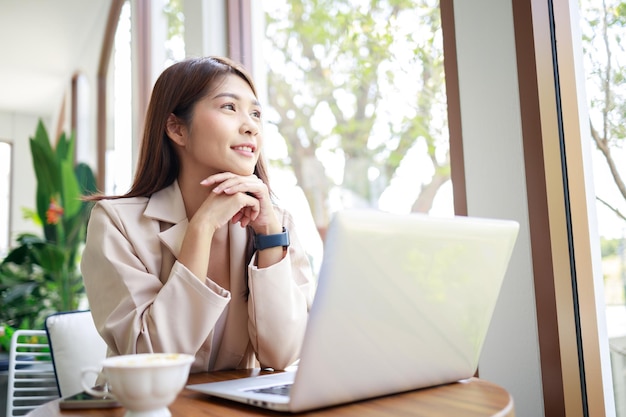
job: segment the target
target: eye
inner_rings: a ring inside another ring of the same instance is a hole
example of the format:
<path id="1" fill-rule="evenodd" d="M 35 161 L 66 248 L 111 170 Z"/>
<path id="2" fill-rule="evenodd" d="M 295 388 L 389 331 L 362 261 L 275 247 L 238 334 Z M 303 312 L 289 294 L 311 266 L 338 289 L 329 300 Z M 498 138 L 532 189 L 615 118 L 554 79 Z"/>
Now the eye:
<path id="1" fill-rule="evenodd" d="M 257 110 L 256 110 L 251 113 L 252 118 L 253 117 L 259 119 L 261 118 L 261 111 Z"/>
<path id="2" fill-rule="evenodd" d="M 222 108 L 225 109 L 235 111 L 235 107 L 234 104 L 230 103 L 229 103 L 222 105 Z"/>

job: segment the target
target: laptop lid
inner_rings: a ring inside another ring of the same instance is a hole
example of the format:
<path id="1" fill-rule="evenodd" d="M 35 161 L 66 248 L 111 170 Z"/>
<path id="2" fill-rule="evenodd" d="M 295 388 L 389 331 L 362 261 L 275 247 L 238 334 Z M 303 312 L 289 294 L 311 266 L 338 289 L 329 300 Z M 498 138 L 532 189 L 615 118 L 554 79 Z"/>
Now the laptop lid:
<path id="1" fill-rule="evenodd" d="M 347 210 L 335 214 L 328 229 L 318 287 L 310 313 L 297 371 L 226 381 L 193 385 L 188 388 L 216 396 L 276 410 L 298 412 L 457 381 L 473 376 L 518 232 L 518 223 L 511 221 L 463 217 L 439 218 L 416 214 L 397 215 L 376 211 Z M 288 399 L 257 390 L 290 382 L 295 377 Z"/>
<path id="2" fill-rule="evenodd" d="M 295 412 L 456 381 L 473 376 L 518 232 L 519 225 L 513 221 L 463 217 L 441 218 L 417 214 L 393 214 L 377 211 L 348 210 L 336 213 L 328 229 L 318 287 L 311 311 L 288 409 Z"/>

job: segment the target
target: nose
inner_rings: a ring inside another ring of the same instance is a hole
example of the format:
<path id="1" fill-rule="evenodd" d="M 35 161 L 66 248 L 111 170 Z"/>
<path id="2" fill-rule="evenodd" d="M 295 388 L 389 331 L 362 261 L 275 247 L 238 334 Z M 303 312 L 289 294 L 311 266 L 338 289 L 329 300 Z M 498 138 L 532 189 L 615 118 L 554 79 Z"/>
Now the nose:
<path id="1" fill-rule="evenodd" d="M 246 115 L 242 122 L 240 129 L 240 133 L 255 136 L 259 133 L 260 129 L 259 122 L 253 119 L 250 115 Z"/>

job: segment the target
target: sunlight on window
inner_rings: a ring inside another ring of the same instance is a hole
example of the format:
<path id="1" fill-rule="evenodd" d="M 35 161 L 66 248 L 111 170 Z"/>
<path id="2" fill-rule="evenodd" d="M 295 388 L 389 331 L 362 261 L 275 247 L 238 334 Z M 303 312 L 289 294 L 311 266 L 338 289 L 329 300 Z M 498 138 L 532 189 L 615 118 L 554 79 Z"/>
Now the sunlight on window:
<path id="1" fill-rule="evenodd" d="M 589 113 L 589 122 L 591 137 L 596 146 L 593 152 L 593 171 L 599 234 L 602 258 L 602 271 L 604 282 L 604 299 L 606 306 L 606 322 L 609 341 L 615 404 L 617 417 L 626 417 L 626 381 L 623 376 L 626 369 L 626 307 L 625 303 L 626 281 L 626 192 L 622 177 L 626 163 L 626 150 L 624 146 L 626 103 L 626 57 L 622 43 L 626 26 L 626 9 L 623 3 L 613 0 L 598 2 L 591 0 L 582 0 L 581 5 L 581 20 L 583 59 L 586 75 L 586 91 Z"/>
<path id="2" fill-rule="evenodd" d="M 114 70 L 114 92 L 113 117 L 114 123 L 112 141 L 112 148 L 107 147 L 106 160 L 106 194 L 123 194 L 129 189 L 132 181 L 132 121 L 131 94 L 132 90 L 131 81 L 131 34 L 130 3 L 126 2 L 122 9 L 115 38 L 115 48 L 113 60 Z"/>
<path id="3" fill-rule="evenodd" d="M 263 54 L 266 58 L 269 109 L 265 112 L 267 124 L 276 128 L 266 130 L 266 143 L 281 150 L 267 152 L 272 168 L 284 184 L 297 184 L 305 196 L 318 228 L 323 229 L 336 210 L 353 207 L 373 208 L 393 212 L 427 212 L 431 214 L 453 215 L 449 162 L 449 146 L 443 60 L 443 42 L 437 1 L 416 0 L 401 7 L 392 7 L 386 2 L 347 0 L 321 4 L 313 1 L 264 0 L 266 28 Z"/>
<path id="4" fill-rule="evenodd" d="M 587 73 L 586 92 L 589 105 L 589 113 L 592 137 L 595 142 L 594 163 L 594 185 L 598 202 L 597 206 L 600 234 L 606 238 L 624 238 L 626 231 L 626 198 L 621 177 L 626 172 L 621 168 L 626 166 L 626 150 L 623 145 L 625 132 L 623 127 L 626 95 L 626 83 L 622 82 L 626 74 L 626 57 L 622 44 L 626 23 L 626 9 L 621 2 L 613 0 L 599 3 L 588 0 L 581 2 L 581 26 L 584 34 L 583 45 L 585 52 L 583 56 L 585 69 Z"/>
<path id="5" fill-rule="evenodd" d="M 184 59 L 185 57 L 185 49 L 184 36 L 185 32 L 184 17 L 182 10 L 182 4 L 183 0 L 167 0 L 163 8 L 163 12 L 167 20 L 167 34 L 164 46 L 165 47 L 166 61 L 164 67 L 165 68 Z"/>

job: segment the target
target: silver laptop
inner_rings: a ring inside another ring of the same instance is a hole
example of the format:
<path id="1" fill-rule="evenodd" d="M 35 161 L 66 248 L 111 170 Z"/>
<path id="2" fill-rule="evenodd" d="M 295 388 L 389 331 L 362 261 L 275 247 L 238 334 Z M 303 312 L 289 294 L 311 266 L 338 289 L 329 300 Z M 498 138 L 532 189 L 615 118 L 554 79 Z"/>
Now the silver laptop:
<path id="1" fill-rule="evenodd" d="M 399 215 L 375 211 L 348 210 L 337 213 L 329 226 L 316 295 L 310 313 L 299 362 L 296 368 L 290 371 L 220 382 L 190 385 L 186 388 L 215 396 L 280 411 L 298 412 L 458 381 L 473 376 L 517 235 L 519 226 L 515 221 L 461 217 L 439 218 L 416 214 Z"/>

